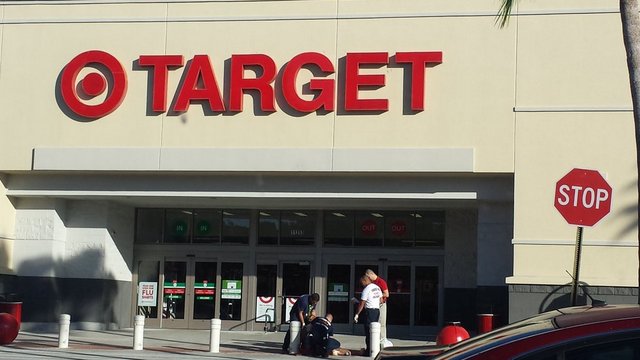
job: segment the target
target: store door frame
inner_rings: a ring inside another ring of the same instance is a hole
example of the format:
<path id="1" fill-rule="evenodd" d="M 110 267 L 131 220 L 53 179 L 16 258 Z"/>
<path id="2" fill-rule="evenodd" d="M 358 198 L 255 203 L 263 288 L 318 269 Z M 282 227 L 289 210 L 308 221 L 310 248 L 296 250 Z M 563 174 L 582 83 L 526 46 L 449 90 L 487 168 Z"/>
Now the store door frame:
<path id="1" fill-rule="evenodd" d="M 356 295 L 358 289 L 354 286 L 369 265 L 377 264 L 379 268 L 373 270 L 381 277 L 387 281 L 389 266 L 408 266 L 410 270 L 410 282 L 411 286 L 409 302 L 409 325 L 390 325 L 387 319 L 387 332 L 399 336 L 403 336 L 435 332 L 443 324 L 444 276 L 444 262 L 443 258 L 436 257 L 428 259 L 418 259 L 404 258 L 391 261 L 365 256 L 355 258 L 351 256 L 337 256 L 333 254 L 329 256 L 324 256 L 322 261 L 323 291 L 320 302 L 325 302 L 322 307 L 326 313 L 328 306 L 327 301 L 329 294 L 329 265 L 350 265 L 350 279 L 349 300 Z M 436 268 L 438 273 L 437 300 L 437 325 L 433 326 L 415 325 L 416 299 L 415 301 L 416 269 L 421 267 L 431 267 Z M 355 305 L 349 304 L 349 324 L 334 323 L 334 328 L 339 332 L 347 332 L 357 334 L 362 333 L 362 326 L 353 322 Z M 362 274 L 355 270 L 359 266 L 363 269 Z"/>
<path id="2" fill-rule="evenodd" d="M 191 329 L 206 329 L 210 327 L 210 319 L 194 319 L 195 278 L 196 267 L 196 263 L 215 263 L 216 271 L 214 302 L 214 316 L 220 313 L 220 283 L 221 279 L 220 270 L 221 264 L 219 260 L 215 258 L 198 258 L 189 256 L 183 257 L 164 257 L 161 265 L 161 269 L 160 278 L 161 278 L 159 294 L 164 312 L 164 295 L 166 274 L 165 273 L 165 264 L 170 261 L 177 262 L 186 262 L 186 274 L 184 308 L 184 319 L 176 319 L 164 318 L 161 314 L 160 328 Z"/>
<path id="3" fill-rule="evenodd" d="M 195 276 L 195 264 L 199 262 L 211 262 L 216 263 L 215 295 L 214 318 L 220 318 L 221 311 L 222 267 L 223 263 L 241 263 L 243 267 L 242 286 L 241 296 L 242 300 L 241 320 L 222 320 L 222 330 L 242 330 L 246 328 L 246 320 L 251 309 L 249 309 L 248 294 L 255 292 L 249 289 L 250 284 L 247 272 L 249 261 L 245 258 L 226 256 L 215 256 L 211 254 L 206 254 L 202 258 L 191 255 L 170 255 L 164 256 L 160 255 L 149 257 L 139 257 L 134 260 L 135 265 L 133 277 L 132 306 L 134 314 L 138 314 L 137 291 L 139 280 L 140 262 L 154 262 L 158 264 L 157 289 L 157 316 L 145 318 L 145 326 L 153 328 L 200 329 L 210 329 L 210 319 L 193 319 L 193 288 Z M 187 269 L 185 287 L 185 318 L 178 320 L 169 320 L 163 317 L 163 304 L 165 273 L 165 264 L 168 261 L 187 262 Z"/>
<path id="4" fill-rule="evenodd" d="M 275 317 L 270 325 L 260 321 L 254 315 L 255 326 L 258 327 L 272 328 L 284 331 L 288 330 L 288 322 L 285 321 L 286 317 L 285 303 L 286 299 L 284 292 L 284 278 L 285 264 L 291 264 L 304 265 L 308 266 L 309 270 L 308 289 L 305 293 L 312 293 L 314 288 L 315 269 L 313 260 L 309 257 L 301 256 L 301 258 L 296 260 L 268 259 L 262 259 L 256 262 L 255 267 L 268 265 L 277 267 L 276 273 L 275 296 Z M 257 298 L 257 288 L 253 287 L 252 294 Z M 304 295 L 301 293 L 296 296 Z"/>

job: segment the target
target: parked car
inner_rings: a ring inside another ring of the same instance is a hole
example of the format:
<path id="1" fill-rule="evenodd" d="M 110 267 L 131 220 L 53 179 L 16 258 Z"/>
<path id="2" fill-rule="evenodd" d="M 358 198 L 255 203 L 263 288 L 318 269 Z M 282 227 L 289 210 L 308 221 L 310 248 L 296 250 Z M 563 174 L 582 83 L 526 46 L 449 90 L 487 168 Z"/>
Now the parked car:
<path id="1" fill-rule="evenodd" d="M 379 360 L 415 360 L 420 359 L 445 360 L 460 360 L 464 359 L 485 360 L 634 360 L 640 359 L 640 305 L 604 305 L 574 307 L 550 311 L 468 339 L 448 347 L 425 346 L 419 347 L 394 347 L 385 349 L 375 358 Z"/>

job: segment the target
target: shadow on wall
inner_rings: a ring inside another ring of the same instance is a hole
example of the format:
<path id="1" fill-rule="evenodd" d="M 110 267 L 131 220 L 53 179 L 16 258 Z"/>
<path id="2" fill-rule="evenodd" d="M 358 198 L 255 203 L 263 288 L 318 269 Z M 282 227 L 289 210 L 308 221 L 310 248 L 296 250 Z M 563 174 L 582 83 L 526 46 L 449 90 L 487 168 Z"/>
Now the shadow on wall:
<path id="1" fill-rule="evenodd" d="M 0 274 L 4 273 L 10 269 L 8 269 L 9 259 L 9 250 L 6 239 L 0 238 Z"/>
<path id="2" fill-rule="evenodd" d="M 73 323 L 86 322 L 102 324 L 102 328 L 108 329 L 117 322 L 115 316 L 114 305 L 118 290 L 116 281 L 110 273 L 104 274 L 104 258 L 102 250 L 90 249 L 79 253 L 75 256 L 64 261 L 57 261 L 49 257 L 42 257 L 24 261 L 17 270 L 18 273 L 39 274 L 35 276 L 19 276 L 16 292 L 21 296 L 23 303 L 23 322 L 44 323 L 57 323 L 60 314 L 70 314 Z M 83 278 L 66 278 L 67 273 L 73 269 L 73 273 L 79 273 L 77 269 L 82 269 Z"/>
<path id="3" fill-rule="evenodd" d="M 624 224 L 624 226 L 619 232 L 614 240 L 623 238 L 629 236 L 633 235 L 638 229 L 638 204 L 635 200 L 626 205 L 622 208 L 622 212 L 624 215 L 623 219 L 629 219 L 628 223 Z M 635 194 L 637 191 L 637 183 L 635 182 L 631 182 L 618 191 L 621 192 L 626 196 L 631 198 L 635 198 Z"/>
<path id="4" fill-rule="evenodd" d="M 567 284 L 555 287 L 552 292 L 548 293 L 544 298 L 539 307 L 538 312 L 540 313 L 572 306 L 571 301 L 571 291 L 572 283 L 567 283 Z M 576 299 L 576 305 L 580 306 L 589 304 L 594 301 L 589 292 L 587 283 L 582 282 L 578 282 L 578 289 Z"/>
<path id="5" fill-rule="evenodd" d="M 2 241 L 5 239 L 0 239 L 0 299 L 4 298 L 5 300 L 11 298 L 13 293 L 14 295 L 17 291 L 16 288 L 16 277 L 13 273 L 12 269 L 9 268 L 9 253 L 10 249 L 6 241 Z"/>

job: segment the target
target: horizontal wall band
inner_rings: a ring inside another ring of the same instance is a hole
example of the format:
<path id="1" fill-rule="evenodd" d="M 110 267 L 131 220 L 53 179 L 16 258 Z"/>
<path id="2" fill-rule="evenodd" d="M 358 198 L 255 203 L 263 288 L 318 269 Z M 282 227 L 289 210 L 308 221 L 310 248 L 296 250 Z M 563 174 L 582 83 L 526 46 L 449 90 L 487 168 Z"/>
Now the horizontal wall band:
<path id="1" fill-rule="evenodd" d="M 237 22 L 292 21 L 316 21 L 339 20 L 356 20 L 389 19 L 430 18 L 463 17 L 494 17 L 497 15 L 492 12 L 483 12 L 474 14 L 448 13 L 402 14 L 377 14 L 339 15 L 315 15 L 307 16 L 303 15 L 279 16 L 244 16 L 240 17 L 222 16 L 175 17 L 160 17 L 134 18 L 129 16 L 118 18 L 102 18 L 98 19 L 92 18 L 64 19 L 5 19 L 0 21 L 0 24 L 9 25 L 48 24 L 100 23 L 185 23 L 208 22 Z"/>
<path id="2" fill-rule="evenodd" d="M 512 245 L 528 245 L 551 246 L 555 245 L 566 246 L 575 246 L 575 239 L 512 239 Z M 592 239 L 583 239 L 582 244 L 585 246 L 591 246 L 598 247 L 596 246 L 617 247 L 638 247 L 638 240 L 614 240 Z"/>
<path id="3" fill-rule="evenodd" d="M 32 170 L 81 171 L 181 171 L 248 172 L 470 172 L 474 171 L 474 150 L 462 148 L 406 149 L 305 149 L 273 148 L 267 149 L 211 148 L 36 148 L 33 152 Z"/>
<path id="4" fill-rule="evenodd" d="M 189 198 L 257 198 L 292 199 L 412 199 L 427 200 L 431 199 L 442 200 L 477 200 L 477 192 L 444 192 L 422 193 L 347 193 L 325 192 L 238 192 L 216 191 L 127 191 L 73 190 L 7 190 L 7 196 L 24 197 L 41 197 L 84 198 L 97 197 L 101 198 L 116 197 L 159 197 L 170 198 L 174 197 Z"/>
<path id="5" fill-rule="evenodd" d="M 546 286 L 563 287 L 571 287 L 572 278 L 568 273 L 563 276 L 527 276 L 517 275 L 508 277 L 504 280 L 508 286 L 509 284 L 510 292 L 523 292 L 527 293 L 538 292 L 542 292 Z M 592 296 L 598 291 L 592 291 L 595 287 L 618 288 L 637 288 L 637 282 L 625 282 L 615 278 L 591 278 L 588 282 L 587 286 Z M 566 288 L 558 291 L 561 294 L 567 292 Z M 625 291 L 619 290 L 617 295 L 621 295 Z M 637 296 L 637 289 L 632 290 Z M 609 290 L 610 295 L 615 295 Z M 534 285 L 534 289 L 529 287 Z M 523 285 L 521 288 L 519 285 Z M 584 281 L 584 279 L 579 280 Z"/>
<path id="6" fill-rule="evenodd" d="M 517 113 L 554 113 L 577 112 L 633 112 L 633 109 L 631 105 L 626 106 L 609 106 L 595 107 L 573 106 L 551 107 L 514 107 L 513 111 Z"/>
<path id="7" fill-rule="evenodd" d="M 294 15 L 262 16 L 217 16 L 205 15 L 194 17 L 175 17 L 171 16 L 161 17 L 135 17 L 128 13 L 116 18 L 91 18 L 65 19 L 56 18 L 44 19 L 26 18 L 0 19 L 0 24 L 12 25 L 29 24 L 59 24 L 82 23 L 169 23 L 194 22 L 275 21 L 345 20 L 396 19 L 426 18 L 496 17 L 497 13 L 497 10 L 475 11 L 423 12 L 401 13 L 358 13 L 315 15 L 298 14 Z M 0 2 L 0 6 L 34 6 L 38 5 L 59 6 L 94 5 L 162 4 L 214 3 L 219 2 L 229 3 L 232 1 L 224 0 L 217 1 L 213 0 L 179 1 L 148 1 L 144 0 L 110 1 L 88 0 L 90 1 L 35 1 L 31 2 L 15 1 Z M 592 9 L 565 9 L 530 11 L 514 11 L 511 15 L 512 17 L 525 16 L 572 15 L 619 14 L 618 8 L 594 8 Z M 256 2 L 252 0 L 236 0 L 233 2 Z M 280 3 L 293 0 L 275 0 Z"/>
<path id="8" fill-rule="evenodd" d="M 218 0 L 2 0 L 0 5 L 11 6 L 27 6 L 50 5 L 70 6 L 75 5 L 106 5 L 129 4 L 191 4 L 214 3 L 259 3 L 271 2 L 275 3 L 298 2 L 317 2 L 318 0 Z M 591 13 L 619 13 L 618 9 L 614 7 L 605 7 L 603 8 L 573 9 L 537 10 L 525 10 L 513 9 L 511 15 L 527 15 L 556 13 L 561 14 L 568 13 L 572 14 Z M 493 15 L 497 14 L 497 7 L 496 10 Z"/>

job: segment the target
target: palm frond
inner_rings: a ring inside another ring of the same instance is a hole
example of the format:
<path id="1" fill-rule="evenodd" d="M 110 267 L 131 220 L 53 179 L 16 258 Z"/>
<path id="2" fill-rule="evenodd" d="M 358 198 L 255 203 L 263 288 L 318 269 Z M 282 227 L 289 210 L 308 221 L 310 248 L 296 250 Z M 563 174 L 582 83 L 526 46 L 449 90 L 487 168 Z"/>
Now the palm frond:
<path id="1" fill-rule="evenodd" d="M 515 4 L 516 0 L 502 0 L 502 4 L 496 17 L 496 24 L 498 24 L 500 28 L 503 28 L 508 23 L 512 10 L 512 9 Z"/>

